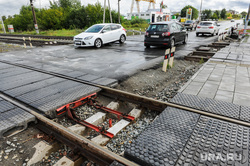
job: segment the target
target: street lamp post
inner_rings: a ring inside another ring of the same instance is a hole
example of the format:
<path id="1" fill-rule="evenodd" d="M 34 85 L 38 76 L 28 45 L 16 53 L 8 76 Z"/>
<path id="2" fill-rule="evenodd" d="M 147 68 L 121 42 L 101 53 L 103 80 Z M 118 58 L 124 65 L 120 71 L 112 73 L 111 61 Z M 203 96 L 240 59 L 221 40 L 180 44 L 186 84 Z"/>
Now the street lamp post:
<path id="1" fill-rule="evenodd" d="M 201 23 L 201 15 L 202 11 L 201 13 L 202 7 L 202 0 L 201 0 L 200 11 L 199 23 L 200 21 Z"/>
<path id="2" fill-rule="evenodd" d="M 120 24 L 121 23 L 120 20 L 120 1 L 122 0 L 118 0 L 118 23 Z"/>

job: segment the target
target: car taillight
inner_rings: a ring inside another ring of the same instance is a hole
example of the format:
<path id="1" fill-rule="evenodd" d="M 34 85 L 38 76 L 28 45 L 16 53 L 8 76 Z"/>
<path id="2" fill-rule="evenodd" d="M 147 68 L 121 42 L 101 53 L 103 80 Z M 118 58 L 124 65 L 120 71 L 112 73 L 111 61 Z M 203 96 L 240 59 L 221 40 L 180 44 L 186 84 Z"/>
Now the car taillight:
<path id="1" fill-rule="evenodd" d="M 213 29 L 215 27 L 212 26 L 210 27 L 209 28 L 209 29 Z"/>
<path id="2" fill-rule="evenodd" d="M 126 29 L 125 28 L 121 29 L 124 30 L 126 33 Z"/>
<path id="3" fill-rule="evenodd" d="M 170 32 L 165 32 L 161 34 L 163 35 L 161 36 L 170 36 Z"/>
<path id="4" fill-rule="evenodd" d="M 198 26 L 197 26 L 198 29 L 202 27 Z"/>
<path id="5" fill-rule="evenodd" d="M 149 34 L 150 33 L 146 32 L 146 36 L 149 36 Z"/>

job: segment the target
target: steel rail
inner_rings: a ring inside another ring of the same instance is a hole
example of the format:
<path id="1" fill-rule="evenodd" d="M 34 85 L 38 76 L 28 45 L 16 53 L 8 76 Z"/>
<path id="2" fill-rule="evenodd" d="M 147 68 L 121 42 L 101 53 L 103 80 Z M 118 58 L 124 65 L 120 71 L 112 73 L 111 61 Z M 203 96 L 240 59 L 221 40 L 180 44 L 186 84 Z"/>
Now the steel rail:
<path id="1" fill-rule="evenodd" d="M 53 39 L 68 40 L 73 40 L 73 37 L 65 36 L 50 36 L 36 35 L 28 35 L 14 34 L 0 34 L 0 36 L 4 36 L 17 37 L 29 37 L 34 38 L 49 39 Z"/>
<path id="2" fill-rule="evenodd" d="M 202 110 L 195 109 L 185 106 L 168 102 L 165 102 L 157 100 L 143 96 L 141 96 L 128 92 L 123 91 L 116 89 L 92 83 L 74 78 L 60 74 L 52 72 L 50 72 L 20 64 L 13 63 L 6 61 L 0 60 L 0 62 L 21 67 L 24 68 L 36 71 L 48 74 L 62 78 L 86 84 L 92 86 L 98 87 L 102 89 L 101 93 L 107 96 L 108 96 L 121 100 L 127 101 L 132 103 L 139 104 L 139 105 L 156 111 L 163 111 L 167 106 L 172 107 L 199 114 L 213 118 L 219 119 L 222 120 L 236 124 L 241 125 L 248 127 L 250 127 L 250 123 L 243 121 L 224 116 L 202 111 Z"/>
<path id="3" fill-rule="evenodd" d="M 63 126 L 57 123 L 38 113 L 32 108 L 26 104 L 1 92 L 0 93 L 0 97 L 8 101 L 22 109 L 30 113 L 36 117 L 38 121 L 40 121 L 44 124 L 48 126 L 62 136 L 69 139 L 70 141 L 75 142 L 85 150 L 91 154 L 91 156 L 87 153 L 85 155 L 86 158 L 91 157 L 91 158 L 95 162 L 100 165 L 107 165 L 107 163 L 111 164 L 112 162 L 116 161 L 127 166 L 136 166 L 138 165 L 134 163 L 112 152 L 108 150 L 103 148 L 84 137 L 80 135 L 76 134 Z"/>

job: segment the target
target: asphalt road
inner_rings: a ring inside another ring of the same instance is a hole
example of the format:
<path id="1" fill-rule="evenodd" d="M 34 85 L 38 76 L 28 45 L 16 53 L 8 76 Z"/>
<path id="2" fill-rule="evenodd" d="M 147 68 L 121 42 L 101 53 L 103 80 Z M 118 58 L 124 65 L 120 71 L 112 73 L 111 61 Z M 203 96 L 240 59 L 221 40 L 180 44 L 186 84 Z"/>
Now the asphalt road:
<path id="1" fill-rule="evenodd" d="M 127 38 L 126 44 L 120 45 L 118 42 L 106 45 L 100 49 L 97 49 L 93 47 L 87 48 L 82 48 L 74 49 L 73 45 L 59 46 L 50 46 L 42 48 L 29 49 L 26 51 L 20 51 L 8 53 L 2 53 L 1 58 L 9 60 L 13 59 L 21 59 L 26 61 L 30 63 L 37 62 L 53 66 L 58 66 L 63 69 L 63 68 L 67 68 L 105 77 L 113 78 L 121 80 L 135 73 L 139 70 L 149 68 L 162 61 L 164 54 L 166 48 L 162 47 L 152 47 L 148 49 L 144 47 L 144 43 L 143 42 L 144 36 L 133 36 Z M 210 44 L 218 39 L 218 36 L 202 36 L 196 37 L 196 31 L 189 31 L 187 36 L 189 36 L 187 44 L 183 45 L 177 45 L 176 58 L 185 56 L 186 55 L 197 48 L 202 45 Z M 236 24 L 236 22 L 232 23 L 228 21 L 220 23 L 222 28 L 227 27 L 231 25 Z"/>

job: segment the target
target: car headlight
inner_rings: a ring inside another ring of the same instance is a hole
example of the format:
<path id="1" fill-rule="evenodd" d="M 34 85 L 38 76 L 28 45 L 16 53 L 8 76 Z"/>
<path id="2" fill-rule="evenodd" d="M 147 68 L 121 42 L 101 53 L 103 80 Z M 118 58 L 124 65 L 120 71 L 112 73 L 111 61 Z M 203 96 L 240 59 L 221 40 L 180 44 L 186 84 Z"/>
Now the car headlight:
<path id="1" fill-rule="evenodd" d="M 85 37 L 84 40 L 89 40 L 93 38 L 93 36 L 87 36 L 89 37 Z"/>

